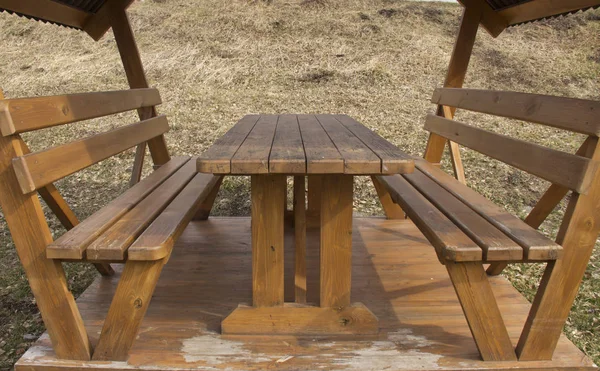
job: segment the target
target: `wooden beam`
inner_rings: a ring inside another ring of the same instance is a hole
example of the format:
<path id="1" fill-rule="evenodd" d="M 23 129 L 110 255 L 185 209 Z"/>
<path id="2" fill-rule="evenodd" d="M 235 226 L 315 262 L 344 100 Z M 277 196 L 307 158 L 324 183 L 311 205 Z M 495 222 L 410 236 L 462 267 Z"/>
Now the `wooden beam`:
<path id="1" fill-rule="evenodd" d="M 0 137 L 0 204 L 19 257 L 38 307 L 58 358 L 80 360 L 89 360 L 91 351 L 90 343 L 83 322 L 72 295 L 69 291 L 64 271 L 60 261 L 47 259 L 45 255 L 46 248 L 52 241 L 52 235 L 45 219 L 40 201 L 36 193 L 22 194 L 15 172 L 12 169 L 12 159 L 23 154 L 17 137 Z"/>
<path id="2" fill-rule="evenodd" d="M 284 302 L 284 213 L 286 190 L 286 178 L 282 175 L 253 175 L 251 179 L 252 223 L 252 250 L 253 272 L 252 280 L 253 288 L 253 307 L 265 307 L 282 306 Z"/>
<path id="3" fill-rule="evenodd" d="M 372 181 L 378 195 L 381 204 L 387 219 L 405 219 L 406 215 L 400 206 L 394 202 L 385 186 L 380 183 L 376 176 L 371 176 Z"/>
<path id="4" fill-rule="evenodd" d="M 117 0 L 113 2 L 108 2 L 97 14 L 104 13 L 104 7 L 108 13 L 107 17 L 112 27 L 115 38 L 130 88 L 135 89 L 149 87 L 145 74 L 141 58 L 130 23 L 125 10 L 132 0 Z M 170 157 L 163 134 L 147 141 L 149 149 L 154 165 L 162 165 L 169 161 Z M 148 107 L 138 110 L 138 114 L 141 120 L 145 120 L 157 115 L 155 107 Z"/>
<path id="5" fill-rule="evenodd" d="M 486 0 L 458 0 L 462 5 L 468 8 L 480 9 L 482 13 L 480 21 L 481 24 L 485 29 L 492 37 L 497 37 L 509 26 L 506 20 L 490 7 Z"/>
<path id="6" fill-rule="evenodd" d="M 31 98 L 9 99 L 0 102 L 0 132 L 5 136 L 66 124 L 95 118 L 160 104 L 161 100 L 158 90 L 154 89 L 133 89 L 127 90 L 73 94 Z"/>
<path id="7" fill-rule="evenodd" d="M 295 303 L 306 303 L 307 287 L 306 262 L 306 197 L 305 176 L 295 176 L 293 185 L 294 197 L 293 205 L 294 207 L 294 223 L 295 241 L 294 245 L 295 253 Z"/>
<path id="8" fill-rule="evenodd" d="M 463 12 L 461 23 L 450 60 L 446 77 L 444 87 L 453 87 L 457 88 L 462 87 L 465 78 L 473 48 L 478 30 L 479 23 L 482 16 L 482 9 L 476 6 L 466 6 Z M 446 139 L 431 132 L 424 155 L 425 160 L 435 164 L 440 163 L 442 158 L 446 143 Z M 443 116 L 444 114 L 442 106 L 438 106 L 437 114 Z M 455 110 L 451 110 L 451 114 L 452 118 Z"/>
<path id="9" fill-rule="evenodd" d="M 597 167 L 595 162 L 590 161 L 589 159 L 510 137 L 430 114 L 426 120 L 425 129 L 479 152 L 556 184 L 575 190 L 581 193 L 585 193 L 591 185 L 591 176 Z"/>
<path id="10" fill-rule="evenodd" d="M 83 28 L 84 31 L 90 35 L 93 39 L 97 41 L 101 39 L 112 26 L 111 21 L 111 14 L 113 10 L 126 10 L 134 0 L 111 0 L 113 1 L 108 1 L 93 15 L 88 19 Z"/>
<path id="11" fill-rule="evenodd" d="M 163 134 L 169 129 L 167 121 L 165 116 L 161 116 L 119 128 L 66 144 L 15 158 L 12 163 L 24 193 L 32 192 L 46 185 L 56 181 L 114 155 L 122 152 L 142 142 Z"/>
<path id="12" fill-rule="evenodd" d="M 574 193 L 571 198 L 556 240 L 564 249 L 564 256 L 555 263 L 549 263 L 543 276 L 523 331 L 517 346 L 517 353 L 520 360 L 547 360 L 551 359 L 581 283 L 600 231 L 600 173 L 595 171 L 592 182 L 595 186 L 585 195 Z M 596 142 L 591 160 L 600 161 L 600 143 Z"/>
<path id="13" fill-rule="evenodd" d="M 221 186 L 224 177 L 219 175 L 217 182 L 213 187 L 210 193 L 204 200 L 199 207 L 193 219 L 194 220 L 207 220 L 209 217 L 215 201 Z"/>
<path id="14" fill-rule="evenodd" d="M 484 361 L 516 361 L 516 355 L 495 298 L 481 262 L 471 262 L 467 263 L 447 263 L 446 267 L 462 307 L 478 349 Z"/>
<path id="15" fill-rule="evenodd" d="M 547 17 L 567 13 L 600 5 L 600 1 L 596 0 L 571 0 L 567 1 L 559 0 L 537 0 L 506 8 L 498 12 L 498 16 L 502 17 L 506 21 L 508 25 L 512 25 Z"/>
<path id="16" fill-rule="evenodd" d="M 80 29 L 91 19 L 92 14 L 77 9 L 51 0 L 0 0 L 0 7 L 9 11 L 45 20 Z"/>
<path id="17" fill-rule="evenodd" d="M 320 307 L 343 308 L 350 305 L 351 284 L 352 230 L 353 196 L 353 175 L 323 175 L 321 186 L 321 214 L 320 259 Z"/>
<path id="18" fill-rule="evenodd" d="M 439 88 L 434 91 L 431 101 L 440 105 L 447 106 L 535 123 L 554 127 L 584 134 L 598 136 L 600 135 L 600 123 L 596 121 L 597 114 L 600 110 L 600 101 L 561 97 L 545 95 L 515 92 L 471 89 L 453 88 Z"/>

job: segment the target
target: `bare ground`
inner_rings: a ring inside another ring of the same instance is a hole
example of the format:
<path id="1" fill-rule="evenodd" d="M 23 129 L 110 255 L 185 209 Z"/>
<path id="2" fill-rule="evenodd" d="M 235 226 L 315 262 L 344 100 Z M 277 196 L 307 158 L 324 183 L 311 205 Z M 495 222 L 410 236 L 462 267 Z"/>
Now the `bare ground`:
<path id="1" fill-rule="evenodd" d="M 161 90 L 164 102 L 159 111 L 168 114 L 172 128 L 167 139 L 174 154 L 199 154 L 242 116 L 249 113 L 345 113 L 353 116 L 411 154 L 422 154 L 427 134 L 422 129 L 425 114 L 434 110 L 429 101 L 433 89 L 442 84 L 461 11 L 455 4 L 405 2 L 398 0 L 371 0 L 217 1 L 147 0 L 134 3 L 130 12 L 150 82 Z M 522 91 L 600 100 L 599 86 L 600 58 L 600 13 L 591 11 L 566 18 L 534 23 L 509 30 L 495 40 L 482 31 L 477 41 L 466 86 L 478 88 Z M 97 43 L 83 33 L 0 14 L 0 86 L 8 98 L 127 88 L 112 34 Z M 8 369 L 44 329 L 14 249 L 4 219 L 0 218 L 0 369 Z M 546 188 L 548 183 L 467 150 L 462 150 L 468 182 L 475 189 L 519 216 L 525 216 Z M 125 189 L 133 155 L 130 151 L 68 178 L 57 184 L 82 220 Z M 600 260 L 597 248 L 564 331 L 580 347 L 600 363 Z M 493 130 L 573 152 L 583 140 L 582 135 L 481 115 L 460 113 L 459 119 Z M 136 120 L 132 113 L 25 135 L 32 149 L 40 149 Z M 249 211 L 249 185 L 246 179 L 231 178 L 226 181 L 216 204 L 217 215 L 247 215 Z M 516 265 L 506 273 L 516 287 L 531 299 L 540 276 L 540 265 Z M 372 186 L 365 180 L 356 182 L 355 211 L 365 215 L 382 214 Z M 81 293 L 96 275 L 89 266 L 74 264 L 66 266 L 70 284 L 76 296 Z M 541 228 L 550 235 L 555 236 L 564 208 L 563 204 Z M 50 224 L 55 236 L 65 232 L 51 215 Z"/>

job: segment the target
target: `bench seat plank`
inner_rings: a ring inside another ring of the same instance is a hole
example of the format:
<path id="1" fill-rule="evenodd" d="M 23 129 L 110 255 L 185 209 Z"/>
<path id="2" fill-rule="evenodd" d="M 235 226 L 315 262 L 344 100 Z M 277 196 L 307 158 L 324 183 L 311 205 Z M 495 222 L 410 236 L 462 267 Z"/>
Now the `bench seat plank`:
<path id="1" fill-rule="evenodd" d="M 412 185 L 453 222 L 458 227 L 483 249 L 483 261 L 513 261 L 522 260 L 523 256 L 523 249 L 494 226 L 431 179 L 419 171 L 404 176 Z"/>
<path id="2" fill-rule="evenodd" d="M 70 259 L 79 260 L 84 258 L 84 251 L 97 237 L 105 231 L 174 173 L 190 160 L 190 157 L 185 157 L 175 157 L 115 199 L 56 240 L 49 245 L 46 250 L 47 257 L 51 259 Z"/>
<path id="3" fill-rule="evenodd" d="M 183 190 L 128 249 L 127 254 L 129 260 L 158 260 L 167 257 L 171 252 L 175 242 L 192 219 L 196 211 L 200 205 L 208 196 L 217 184 L 221 177 L 208 174 L 197 174 Z"/>
<path id="4" fill-rule="evenodd" d="M 174 174 L 160 185 L 149 195 L 141 201 L 101 235 L 87 248 L 85 253 L 88 260 L 101 260 L 116 261 L 126 259 L 126 250 L 137 238 L 182 190 L 190 181 L 196 173 L 196 160 L 190 160 Z"/>
<path id="5" fill-rule="evenodd" d="M 378 180 L 386 186 L 393 200 L 401 207 L 429 241 L 435 249 L 441 263 L 444 264 L 448 261 L 481 261 L 483 257 L 483 250 L 474 242 L 439 210 L 433 205 L 421 194 L 405 179 L 400 175 L 395 175 L 391 176 L 379 176 Z"/>
<path id="6" fill-rule="evenodd" d="M 381 173 L 386 174 L 409 173 L 413 171 L 414 167 L 414 162 L 411 157 L 401 151 L 395 146 L 368 128 L 347 115 L 335 115 L 334 117 L 339 121 L 378 156 L 381 160 Z"/>
<path id="7" fill-rule="evenodd" d="M 562 254 L 562 247 L 551 240 L 518 218 L 509 213 L 472 189 L 460 183 L 448 174 L 424 160 L 416 160 L 415 164 L 418 170 L 432 179 L 458 199 L 468 206 L 522 247 L 524 251 L 524 259 L 532 261 L 545 261 L 558 259 Z"/>

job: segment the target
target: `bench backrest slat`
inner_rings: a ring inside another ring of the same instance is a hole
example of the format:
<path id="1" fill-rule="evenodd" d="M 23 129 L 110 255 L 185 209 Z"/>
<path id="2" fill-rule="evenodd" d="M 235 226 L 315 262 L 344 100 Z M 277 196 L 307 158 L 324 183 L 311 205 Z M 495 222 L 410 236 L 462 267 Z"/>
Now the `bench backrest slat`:
<path id="1" fill-rule="evenodd" d="M 433 115 L 428 115 L 426 120 L 425 129 L 455 142 L 549 181 L 580 193 L 585 193 L 589 187 L 591 177 L 596 166 L 594 162 L 587 158 L 556 150 L 471 126 L 456 121 Z"/>
<path id="2" fill-rule="evenodd" d="M 32 192 L 46 185 L 56 181 L 114 155 L 118 154 L 138 144 L 163 134 L 169 130 L 167 118 L 163 115 L 83 139 L 41 151 L 14 158 L 13 166 L 21 187 L 24 193 Z"/>
<path id="3" fill-rule="evenodd" d="M 98 92 L 53 96 L 4 100 L 0 101 L 0 131 L 3 136 L 7 136 L 19 133 L 76 122 L 161 104 L 161 98 L 157 89 L 147 88 L 118 91 Z"/>
<path id="4" fill-rule="evenodd" d="M 497 91 L 454 88 L 439 88 L 434 91 L 432 103 L 483 113 L 526 121 L 550 126 L 575 132 L 596 136 L 600 136 L 600 102 L 596 101 L 516 92 Z"/>

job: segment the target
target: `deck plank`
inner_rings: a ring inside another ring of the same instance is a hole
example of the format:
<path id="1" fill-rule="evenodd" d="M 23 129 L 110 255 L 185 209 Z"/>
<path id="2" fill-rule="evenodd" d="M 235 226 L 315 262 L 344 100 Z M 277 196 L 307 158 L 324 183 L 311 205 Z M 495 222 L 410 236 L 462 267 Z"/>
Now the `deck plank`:
<path id="1" fill-rule="evenodd" d="M 455 293 L 444 267 L 437 261 L 434 250 L 410 220 L 389 220 L 373 218 L 357 218 L 354 223 L 353 244 L 352 300 L 365 303 L 380 320 L 380 335 L 349 339 L 279 336 L 220 337 L 219 333 L 221 321 L 242 302 L 250 303 L 252 290 L 251 279 L 250 218 L 211 218 L 206 221 L 192 222 L 177 242 L 170 260 L 164 268 L 136 341 L 126 362 L 86 363 L 56 360 L 47 335 L 43 335 L 16 365 L 16 371 L 86 371 L 219 369 L 262 370 L 268 369 L 289 370 L 416 370 L 488 370 L 517 369 L 557 371 L 562 369 L 595 370 L 591 361 L 564 336 L 560 339 L 553 361 L 527 362 L 485 362 L 481 361 Z M 77 300 L 94 346 L 120 274 L 114 277 L 97 279 Z M 490 281 L 512 341 L 516 343 L 530 305 L 504 277 L 491 277 Z M 307 236 L 307 302 L 316 302 L 318 295 L 318 232 L 309 229 Z M 286 249 L 286 266 L 293 275 L 294 249 Z M 285 244 L 292 245 L 294 237 L 293 230 L 287 230 Z M 276 362 L 291 356 L 287 361 Z"/>

